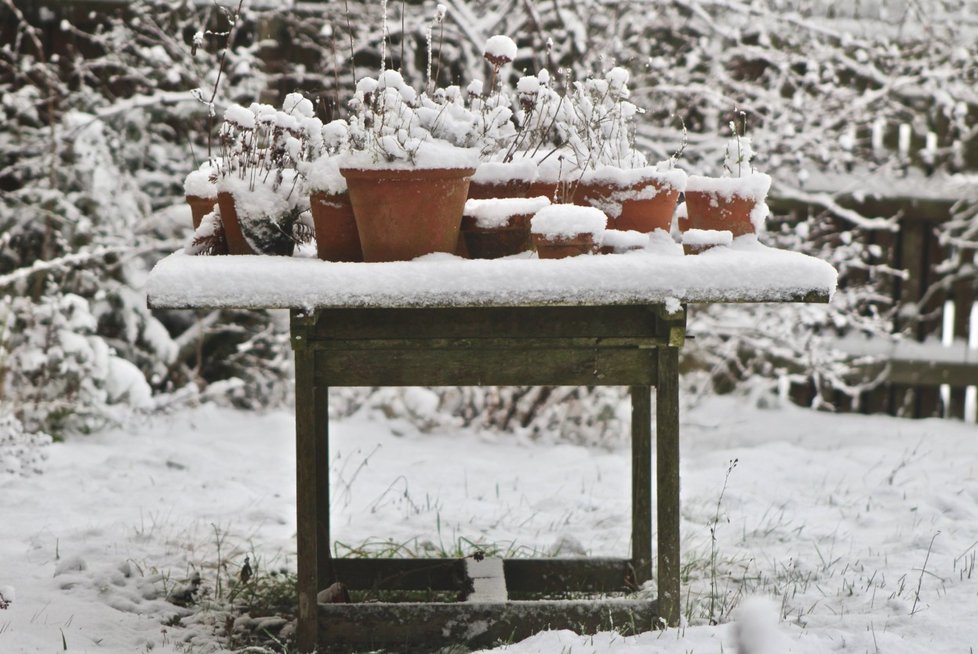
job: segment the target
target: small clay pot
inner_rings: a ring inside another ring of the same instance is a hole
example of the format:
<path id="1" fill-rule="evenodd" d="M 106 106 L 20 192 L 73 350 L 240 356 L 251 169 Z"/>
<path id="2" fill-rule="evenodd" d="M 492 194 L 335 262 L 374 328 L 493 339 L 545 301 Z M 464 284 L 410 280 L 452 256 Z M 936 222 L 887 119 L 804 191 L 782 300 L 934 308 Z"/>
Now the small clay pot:
<path id="1" fill-rule="evenodd" d="M 682 246 L 685 255 L 689 256 L 693 255 L 697 255 L 710 249 L 719 246 L 716 244 L 683 244 Z"/>
<path id="2" fill-rule="evenodd" d="M 730 231 L 734 237 L 755 233 L 755 228 L 749 217 L 756 204 L 754 199 L 736 195 L 727 196 L 711 192 L 701 191 L 686 191 L 687 219 L 678 221 L 681 233 L 691 229 Z"/>
<path id="3" fill-rule="evenodd" d="M 248 243 L 243 234 L 236 212 L 234 198 L 230 192 L 218 192 L 218 204 L 220 209 L 221 219 L 228 248 L 228 253 L 232 255 L 248 255 L 257 254 Z"/>
<path id="4" fill-rule="evenodd" d="M 203 217 L 212 211 L 214 206 L 217 202 L 217 198 L 213 197 L 207 198 L 194 195 L 187 195 L 186 200 L 190 207 L 192 212 L 193 229 L 196 231 L 200 226 Z"/>
<path id="5" fill-rule="evenodd" d="M 514 255 L 532 248 L 532 241 L 530 231 L 530 221 L 532 214 L 510 216 L 506 226 L 493 228 L 483 228 L 478 226 L 476 219 L 470 216 L 463 216 L 461 226 L 461 234 L 463 238 L 466 250 L 470 258 L 479 259 L 492 259 Z"/>
<path id="6" fill-rule="evenodd" d="M 537 233 L 533 233 L 533 241 L 540 259 L 559 259 L 593 253 L 595 248 L 594 237 L 593 233 L 580 233 L 570 237 L 552 237 Z"/>
<path id="7" fill-rule="evenodd" d="M 254 221 L 249 229 L 253 236 L 261 235 L 268 247 L 263 253 L 255 251 L 245 236 L 245 227 L 241 225 L 235 206 L 235 200 L 233 194 L 226 192 L 219 192 L 218 199 L 225 239 L 227 243 L 228 254 L 235 255 L 247 255 L 264 254 L 282 256 L 293 256 L 295 245 L 295 241 L 289 236 L 283 233 L 281 228 L 274 224 L 275 220 L 268 218 L 262 218 Z"/>
<path id="8" fill-rule="evenodd" d="M 734 238 L 748 234 L 755 234 L 757 228 L 751 218 L 754 211 L 766 208 L 764 201 L 771 184 L 771 177 L 762 173 L 753 172 L 739 177 L 720 178 L 701 176 L 689 176 L 685 190 L 685 220 L 679 220 L 680 230 L 684 232 L 690 230 L 729 231 Z M 765 216 L 755 216 L 760 224 Z"/>
<path id="9" fill-rule="evenodd" d="M 351 202 L 348 193 L 330 194 L 322 192 L 315 192 L 310 195 L 310 208 L 315 228 L 318 257 L 323 260 L 343 262 L 363 262 L 363 255 Z"/>

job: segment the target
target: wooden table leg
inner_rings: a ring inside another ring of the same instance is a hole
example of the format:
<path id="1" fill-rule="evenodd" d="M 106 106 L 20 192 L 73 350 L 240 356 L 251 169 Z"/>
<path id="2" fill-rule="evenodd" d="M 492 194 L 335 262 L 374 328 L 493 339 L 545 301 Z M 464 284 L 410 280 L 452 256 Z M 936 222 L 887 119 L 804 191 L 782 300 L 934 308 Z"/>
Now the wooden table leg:
<path id="1" fill-rule="evenodd" d="M 651 434 L 651 387 L 646 385 L 630 386 L 632 410 L 631 444 L 632 452 L 632 513 L 631 517 L 632 565 L 637 586 L 652 578 L 652 503 Z"/>
<path id="2" fill-rule="evenodd" d="M 657 579 L 659 614 L 670 627 L 679 625 L 681 604 L 680 585 L 680 514 L 679 419 L 678 387 L 679 383 L 678 361 L 679 349 L 675 347 L 663 347 L 658 350 L 658 383 L 656 389 L 657 420 L 656 425 L 657 463 L 656 467 L 657 483 L 658 568 Z"/>
<path id="3" fill-rule="evenodd" d="M 308 349 L 297 349 L 295 355 L 296 385 L 295 392 L 296 414 L 297 554 L 297 580 L 298 602 L 297 650 L 301 654 L 307 654 L 317 649 L 319 632 L 317 594 L 330 583 L 328 566 L 330 554 L 328 456 L 328 403 L 327 388 L 315 386 L 314 366 L 315 352 Z"/>

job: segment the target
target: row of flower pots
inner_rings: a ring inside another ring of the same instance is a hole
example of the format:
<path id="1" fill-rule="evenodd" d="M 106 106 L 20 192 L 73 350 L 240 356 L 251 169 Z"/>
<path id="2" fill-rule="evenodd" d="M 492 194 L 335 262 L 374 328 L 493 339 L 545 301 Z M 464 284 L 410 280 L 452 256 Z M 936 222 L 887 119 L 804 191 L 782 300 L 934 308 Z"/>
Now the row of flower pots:
<path id="1" fill-rule="evenodd" d="M 201 216 L 189 252 L 213 254 L 292 254 L 296 244 L 316 235 L 319 256 L 325 260 L 373 262 L 407 260 L 435 252 L 493 258 L 494 251 L 481 249 L 492 231 L 462 217 L 467 199 L 544 197 L 554 204 L 586 207 L 605 217 L 601 229 L 650 233 L 671 228 L 680 194 L 685 194 L 686 217 L 680 218 L 679 229 L 730 230 L 735 236 L 761 230 L 767 210 L 764 199 L 771 178 L 752 170 L 750 139 L 731 123 L 733 138 L 725 150 L 723 178 L 690 177 L 674 166 L 684 147 L 668 160 L 652 166 L 635 145 L 636 122 L 645 112 L 630 101 L 627 70 L 616 66 L 598 76 L 575 80 L 543 70 L 519 78 L 514 88 L 505 88 L 500 68 L 512 62 L 518 47 L 510 38 L 497 34 L 487 41 L 484 56 L 493 72 L 488 84 L 474 78 L 464 90 L 456 85 L 440 88 L 430 80 L 420 89 L 409 84 L 397 70 L 382 67 L 379 76 L 358 79 L 345 117 L 322 123 L 312 102 L 300 93 L 287 94 L 280 109 L 260 103 L 228 106 L 218 134 L 218 152 L 210 153 L 204 168 L 189 175 L 185 189 Z M 576 212 L 557 211 L 567 221 Z"/>
<path id="2" fill-rule="evenodd" d="M 591 251 L 590 234 L 582 231 L 576 239 L 565 233 L 560 249 L 541 245 L 542 235 L 531 241 L 530 218 L 552 200 L 563 200 L 563 204 L 594 208 L 603 219 L 601 231 L 650 233 L 657 229 L 670 230 L 680 192 L 685 194 L 678 221 L 680 232 L 708 230 L 729 232 L 734 236 L 757 232 L 767 214 L 764 199 L 770 181 L 765 174 L 742 178 L 687 177 L 681 170 L 603 168 L 571 185 L 527 179 L 532 169 L 520 164 L 489 166 L 489 172 L 474 175 L 473 168 L 433 169 L 341 169 L 347 190 L 339 192 L 314 191 L 308 198 L 320 259 L 332 261 L 367 262 L 406 260 L 434 252 L 450 252 L 473 258 L 497 258 L 536 248 L 541 258 L 565 256 Z M 196 230 L 204 216 L 217 205 L 229 254 L 255 254 L 241 228 L 232 191 L 224 190 L 209 198 L 188 193 Z M 704 249 L 699 245 L 686 245 L 687 254 Z M 698 236 L 698 241 L 710 241 L 710 236 Z M 291 247 L 276 254 L 291 254 Z M 565 211 L 556 215 L 568 216 L 574 213 Z"/>

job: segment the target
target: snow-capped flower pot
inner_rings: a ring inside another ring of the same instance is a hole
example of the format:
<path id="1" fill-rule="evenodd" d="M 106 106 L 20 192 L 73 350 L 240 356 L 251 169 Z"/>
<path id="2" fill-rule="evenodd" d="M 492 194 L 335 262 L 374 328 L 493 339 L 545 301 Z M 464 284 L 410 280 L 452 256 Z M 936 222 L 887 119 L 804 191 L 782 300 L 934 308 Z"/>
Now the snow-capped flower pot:
<path id="1" fill-rule="evenodd" d="M 341 173 L 346 179 L 364 258 L 368 262 L 375 262 L 407 260 L 436 252 L 455 253 L 458 242 L 463 209 L 467 196 L 469 182 L 475 167 L 441 168 L 403 168 L 341 168 Z"/>
<path id="2" fill-rule="evenodd" d="M 468 193 L 469 199 L 509 198 L 519 198 L 534 197 L 529 195 L 530 189 L 536 173 L 536 164 L 531 160 L 522 160 L 511 162 L 482 162 L 477 168 L 471 180 Z"/>
<path id="3" fill-rule="evenodd" d="M 310 193 L 310 208 L 315 230 L 318 257 L 323 260 L 342 262 L 363 262 L 363 257 L 359 235 L 349 194 L 345 191 L 340 193 L 330 194 L 320 191 Z"/>
<path id="4" fill-rule="evenodd" d="M 603 166 L 587 176 L 582 185 L 582 196 L 587 203 L 605 212 L 609 220 L 609 227 L 619 230 L 628 230 L 650 233 L 656 229 L 669 231 L 679 195 L 686 187 L 687 176 L 685 172 L 677 169 L 659 170 L 653 166 L 631 169 L 626 169 L 610 166 Z"/>
<path id="5" fill-rule="evenodd" d="M 193 195 L 186 195 L 186 200 L 191 209 L 192 215 L 192 222 L 194 230 L 199 229 L 202 218 L 213 210 L 215 204 L 217 204 L 217 199 L 216 195 L 211 197 L 204 197 Z"/>
<path id="6" fill-rule="evenodd" d="M 716 178 L 699 176 L 689 176 L 685 192 L 687 215 L 686 225 L 679 225 L 690 229 L 730 231 L 734 237 L 763 231 L 768 209 L 765 201 L 772 179 L 765 173 L 753 173 L 743 177 Z"/>
<path id="7" fill-rule="evenodd" d="M 321 122 L 313 116 L 313 104 L 298 93 L 287 95 L 281 111 L 267 105 L 255 103 L 247 108 L 234 103 L 226 109 L 219 133 L 222 157 L 214 163 L 217 193 L 222 223 L 230 254 L 267 254 L 291 256 L 298 241 L 311 239 L 313 232 L 312 223 L 308 216 L 308 194 L 296 166 L 313 143 L 321 139 Z"/>
<path id="8" fill-rule="evenodd" d="M 244 236 L 238 219 L 233 195 L 229 192 L 220 192 L 218 196 L 218 204 L 229 255 L 248 255 L 257 254 L 250 246 Z"/>
<path id="9" fill-rule="evenodd" d="M 212 178 L 216 173 L 212 169 L 209 163 L 205 162 L 199 169 L 189 173 L 185 179 L 184 186 L 186 200 L 191 209 L 193 226 L 195 231 L 199 228 L 203 217 L 212 211 L 217 201 L 217 190 Z"/>
<path id="10" fill-rule="evenodd" d="M 633 251 L 643 250 L 648 246 L 650 241 L 649 234 L 633 230 L 626 230 L 608 229 L 603 232 L 601 245 L 599 251 L 600 254 L 620 254 Z"/>
<path id="11" fill-rule="evenodd" d="M 310 191 L 310 208 L 315 230 L 318 257 L 324 261 L 363 262 L 363 255 L 356 223 L 346 181 L 340 173 L 336 156 L 322 156 L 303 168 L 306 183 Z"/>
<path id="12" fill-rule="evenodd" d="M 302 222 L 301 213 L 307 207 L 303 205 L 302 190 L 296 187 L 294 170 L 286 170 L 281 173 L 284 178 L 275 183 L 264 181 L 259 177 L 253 180 L 232 174 L 221 178 L 218 183 L 218 202 L 229 253 L 233 255 L 262 254 L 289 256 L 293 254 L 296 241 L 294 234 L 298 224 Z"/>
<path id="13" fill-rule="evenodd" d="M 555 204 L 542 208 L 531 220 L 531 231 L 539 259 L 556 259 L 593 253 L 607 224 L 607 217 L 598 209 L 569 204 Z"/>
<path id="14" fill-rule="evenodd" d="M 727 230 L 713 230 L 689 229 L 683 233 L 682 240 L 682 244 L 685 255 L 695 255 L 715 247 L 722 246 L 728 246 L 732 243 L 733 235 L 731 231 Z"/>
<path id="15" fill-rule="evenodd" d="M 516 254 L 531 249 L 530 219 L 541 209 L 551 203 L 545 196 L 535 198 L 505 198 L 471 199 L 466 202 L 461 225 L 461 231 L 468 255 L 472 258 L 483 259 L 493 259 Z"/>

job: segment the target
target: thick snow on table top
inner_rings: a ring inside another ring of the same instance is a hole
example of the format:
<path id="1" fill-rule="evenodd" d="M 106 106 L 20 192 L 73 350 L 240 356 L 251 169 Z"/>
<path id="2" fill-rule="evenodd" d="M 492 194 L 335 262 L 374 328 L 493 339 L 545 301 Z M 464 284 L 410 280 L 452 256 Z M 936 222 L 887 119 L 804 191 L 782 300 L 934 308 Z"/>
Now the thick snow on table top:
<path id="1" fill-rule="evenodd" d="M 826 300 L 835 291 L 837 274 L 830 264 L 804 254 L 768 248 L 752 237 L 741 237 L 729 247 L 715 248 L 695 256 L 683 256 L 681 246 L 655 238 L 648 249 L 624 254 L 583 256 L 559 260 L 540 260 L 530 253 L 497 260 L 468 260 L 445 254 L 430 255 L 411 261 L 383 263 L 336 263 L 301 257 L 247 256 L 191 256 L 178 252 L 159 261 L 147 279 L 148 301 L 153 308 L 249 308 L 412 307 L 635 304 L 647 303 L 764 302 L 797 301 L 803 298 Z"/>

